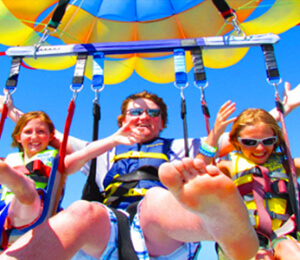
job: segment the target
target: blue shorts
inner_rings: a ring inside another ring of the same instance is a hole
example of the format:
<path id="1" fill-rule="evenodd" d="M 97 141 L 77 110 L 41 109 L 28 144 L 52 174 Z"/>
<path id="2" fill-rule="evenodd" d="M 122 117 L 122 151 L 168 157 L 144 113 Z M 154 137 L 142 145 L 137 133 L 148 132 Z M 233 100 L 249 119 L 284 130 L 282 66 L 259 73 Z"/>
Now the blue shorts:
<path id="1" fill-rule="evenodd" d="M 176 259 L 185 260 L 190 260 L 195 259 L 195 257 L 200 250 L 201 246 L 200 242 L 190 243 L 184 243 L 177 249 L 170 254 L 165 256 L 153 257 L 149 257 L 145 243 L 145 240 L 140 226 L 139 219 L 139 214 L 136 214 L 131 225 L 130 229 L 132 241 L 139 260 L 172 260 Z M 99 260 L 119 260 L 118 253 L 118 242 L 117 244 L 118 236 L 118 232 L 117 219 L 114 213 L 106 206 L 110 218 L 111 232 L 109 241 L 105 250 Z M 80 250 L 71 260 L 94 260 L 96 259 L 85 253 L 84 251 Z"/>

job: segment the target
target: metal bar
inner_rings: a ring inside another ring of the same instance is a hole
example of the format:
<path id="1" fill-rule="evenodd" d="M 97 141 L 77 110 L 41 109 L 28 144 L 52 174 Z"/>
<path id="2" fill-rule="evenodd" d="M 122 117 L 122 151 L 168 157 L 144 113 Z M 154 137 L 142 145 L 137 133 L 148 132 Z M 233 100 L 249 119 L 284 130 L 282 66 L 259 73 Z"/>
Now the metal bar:
<path id="1" fill-rule="evenodd" d="M 204 49 L 233 48 L 259 46 L 263 44 L 274 44 L 278 42 L 280 38 L 275 34 L 262 34 L 264 35 L 238 36 L 226 36 L 206 37 L 190 39 L 155 40 L 145 41 L 123 42 L 100 43 L 86 44 L 56 45 L 41 46 L 37 48 L 34 46 L 12 47 L 6 50 L 6 55 L 10 56 L 29 57 L 42 57 L 75 55 L 79 53 L 85 53 L 92 54 L 96 52 L 102 52 L 106 55 L 136 53 L 163 52 L 171 52 L 176 48 L 181 48 L 185 50 L 189 50 L 198 46 Z"/>

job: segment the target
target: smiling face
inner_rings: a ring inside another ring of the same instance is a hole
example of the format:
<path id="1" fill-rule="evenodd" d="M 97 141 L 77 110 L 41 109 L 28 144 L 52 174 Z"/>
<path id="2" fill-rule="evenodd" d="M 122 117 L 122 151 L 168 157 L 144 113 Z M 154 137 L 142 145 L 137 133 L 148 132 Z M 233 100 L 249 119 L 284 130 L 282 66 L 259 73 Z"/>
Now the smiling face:
<path id="1" fill-rule="evenodd" d="M 254 146 L 247 146 L 239 142 L 235 142 L 235 146 L 238 147 L 245 157 L 250 160 L 257 164 L 262 164 L 266 162 L 272 153 L 273 153 L 275 144 L 271 145 L 263 145 L 262 142 L 258 142 L 258 144 Z M 273 129 L 269 126 L 263 123 L 257 123 L 259 124 L 245 126 L 239 133 L 239 137 L 243 138 L 262 139 L 271 137 L 275 136 Z"/>
<path id="2" fill-rule="evenodd" d="M 148 109 L 159 109 L 159 106 L 154 102 L 148 99 L 144 98 L 140 98 L 129 102 L 127 106 L 127 111 L 124 118 L 123 117 L 122 124 L 128 123 L 127 122 L 133 117 L 138 118 L 137 122 L 135 123 L 133 127 L 134 127 L 143 134 L 144 138 L 143 138 L 142 142 L 146 142 L 151 140 L 157 138 L 162 130 L 164 125 L 160 114 L 156 117 L 153 117 L 149 116 L 145 110 Z M 135 108 L 141 108 L 145 111 L 140 115 L 136 115 L 134 116 L 129 114 L 128 110 L 129 110 Z"/>
<path id="3" fill-rule="evenodd" d="M 50 133 L 49 126 L 42 120 L 38 118 L 36 118 L 27 122 L 25 126 L 21 130 L 20 134 L 15 136 L 16 141 L 23 147 L 24 153 L 24 159 L 29 158 L 46 149 L 46 148 L 53 137 L 53 134 Z"/>

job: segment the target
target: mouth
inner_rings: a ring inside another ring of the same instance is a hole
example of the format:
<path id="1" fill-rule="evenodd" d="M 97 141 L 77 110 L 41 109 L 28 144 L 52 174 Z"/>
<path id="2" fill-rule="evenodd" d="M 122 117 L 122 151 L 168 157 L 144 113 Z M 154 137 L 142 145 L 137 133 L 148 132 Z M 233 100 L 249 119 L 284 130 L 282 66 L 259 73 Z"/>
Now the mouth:
<path id="1" fill-rule="evenodd" d="M 267 153 L 255 153 L 257 154 L 252 154 L 252 156 L 258 159 L 262 159 L 266 157 Z"/>
<path id="2" fill-rule="evenodd" d="M 33 148 L 39 147 L 41 144 L 39 141 L 38 143 L 36 142 L 34 143 L 30 143 L 30 146 Z"/>

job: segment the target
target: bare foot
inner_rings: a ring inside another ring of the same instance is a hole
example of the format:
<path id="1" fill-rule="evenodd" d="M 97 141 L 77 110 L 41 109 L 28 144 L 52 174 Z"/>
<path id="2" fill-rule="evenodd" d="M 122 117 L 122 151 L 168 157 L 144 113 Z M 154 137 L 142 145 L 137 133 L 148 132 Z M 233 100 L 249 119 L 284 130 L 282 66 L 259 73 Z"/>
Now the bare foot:
<path id="1" fill-rule="evenodd" d="M 215 241 L 217 241 L 226 254 L 232 259 L 249 259 L 254 256 L 258 248 L 258 241 L 257 236 L 250 222 L 247 210 L 243 201 L 236 187 L 231 179 L 220 171 L 217 167 L 210 165 L 206 167 L 202 160 L 198 159 L 185 158 L 181 160 L 171 163 L 166 163 L 160 166 L 159 171 L 159 177 L 161 181 L 184 207 L 196 214 L 203 220 L 205 225 Z"/>
<path id="2" fill-rule="evenodd" d="M 181 161 L 177 161 L 171 164 L 169 163 L 163 164 L 159 169 L 159 177 L 162 183 L 168 188 L 181 204 L 193 211 L 200 213 L 208 211 L 208 212 L 212 212 L 212 210 L 221 210 L 220 207 L 225 208 L 229 206 L 222 206 L 225 202 L 225 198 L 232 194 L 237 195 L 237 190 L 232 180 L 221 172 L 217 167 L 211 166 L 206 166 L 202 160 L 196 159 L 185 158 Z"/>

